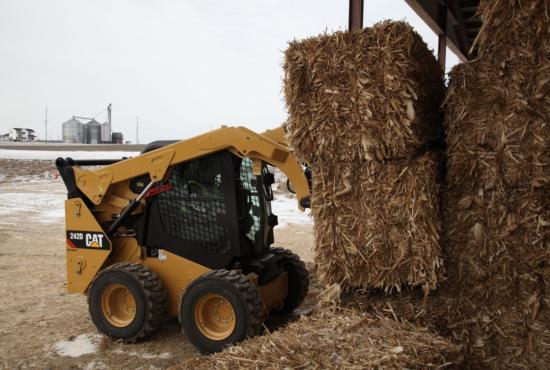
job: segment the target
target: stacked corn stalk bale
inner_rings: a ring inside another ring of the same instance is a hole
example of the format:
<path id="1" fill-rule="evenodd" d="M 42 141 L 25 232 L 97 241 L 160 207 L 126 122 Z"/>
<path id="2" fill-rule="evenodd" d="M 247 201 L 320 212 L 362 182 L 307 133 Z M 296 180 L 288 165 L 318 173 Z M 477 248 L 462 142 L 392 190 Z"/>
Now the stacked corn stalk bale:
<path id="1" fill-rule="evenodd" d="M 346 287 L 361 288 L 380 288 L 400 290 L 402 284 L 406 283 L 412 286 L 428 285 L 430 289 L 434 288 L 442 268 L 439 246 L 438 186 L 436 181 L 439 157 L 432 152 L 412 159 L 395 160 L 384 163 L 379 162 L 318 164 L 313 167 L 314 189 L 313 213 L 315 218 L 314 231 L 316 238 L 316 256 L 320 270 L 329 281 L 337 280 L 345 283 Z"/>
<path id="2" fill-rule="evenodd" d="M 285 72 L 284 91 L 289 114 L 287 129 L 289 142 L 295 149 L 295 155 L 305 163 L 348 161 L 401 158 L 416 155 L 421 147 L 440 136 L 440 117 L 437 113 L 443 96 L 443 83 L 439 65 L 419 35 L 407 23 L 385 21 L 360 31 L 335 33 L 291 42 L 285 56 Z"/>
<path id="3" fill-rule="evenodd" d="M 506 368 L 547 368 L 550 361 L 550 286 L 550 181 L 550 61 L 549 4 L 545 1 L 496 0 L 480 2 L 480 9 L 484 24 L 478 38 L 479 59 L 459 66 L 452 71 L 446 102 L 447 157 L 448 165 L 443 205 L 445 258 L 448 281 L 431 301 L 431 313 L 442 329 L 465 345 L 467 360 L 471 367 Z"/>
<path id="4" fill-rule="evenodd" d="M 406 323 L 400 323 L 382 316 L 377 316 L 353 310 L 338 312 L 323 307 L 310 317 L 304 317 L 282 329 L 264 336 L 250 339 L 238 345 L 208 357 L 195 358 L 181 364 L 177 369 L 213 369 L 217 370 L 242 369 L 371 369 L 446 369 L 458 366 L 462 360 L 459 347 L 425 329 Z"/>
<path id="5" fill-rule="evenodd" d="M 403 285 L 421 286 L 427 291 L 435 288 L 443 272 L 439 243 L 437 171 L 439 160 L 435 153 L 425 153 L 428 146 L 439 139 L 441 134 L 440 104 L 443 98 L 442 72 L 433 55 L 417 33 L 407 23 L 386 21 L 357 32 L 338 32 L 291 43 L 286 53 L 284 90 L 289 114 L 287 125 L 288 140 L 297 158 L 310 164 L 313 170 L 312 210 L 315 222 L 317 264 L 323 281 L 328 284 L 339 283 L 345 288 L 381 288 L 386 291 L 399 290 Z"/>

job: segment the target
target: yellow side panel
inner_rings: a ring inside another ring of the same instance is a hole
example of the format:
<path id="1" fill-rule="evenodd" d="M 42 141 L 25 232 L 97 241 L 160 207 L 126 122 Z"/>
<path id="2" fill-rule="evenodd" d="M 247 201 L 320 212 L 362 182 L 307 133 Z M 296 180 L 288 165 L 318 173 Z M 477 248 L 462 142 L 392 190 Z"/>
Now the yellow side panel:
<path id="1" fill-rule="evenodd" d="M 80 198 L 70 199 L 65 201 L 65 224 L 67 233 L 66 238 L 67 282 L 67 288 L 70 293 L 84 293 L 95 276 L 111 252 L 110 241 L 105 235 L 99 239 L 100 245 L 95 241 L 91 242 L 89 248 L 81 248 L 75 245 L 79 241 L 85 244 L 88 233 L 103 234 L 103 230 L 94 217 L 84 202 Z M 71 231 L 75 239 L 71 241 Z"/>
<path id="2" fill-rule="evenodd" d="M 108 261 L 107 260 L 107 265 L 111 265 L 120 262 L 132 262 L 140 264 L 142 263 L 141 250 L 135 238 L 129 237 L 120 237 L 114 236 L 112 239 L 112 251 Z"/>
<path id="3" fill-rule="evenodd" d="M 210 269 L 201 265 L 164 250 L 159 250 L 159 258 L 145 258 L 143 263 L 156 273 L 164 285 L 167 292 L 168 300 L 168 305 L 167 312 L 172 316 L 177 316 L 179 309 L 179 302 L 181 295 L 186 287 L 197 278 L 207 272 L 211 271 Z"/>

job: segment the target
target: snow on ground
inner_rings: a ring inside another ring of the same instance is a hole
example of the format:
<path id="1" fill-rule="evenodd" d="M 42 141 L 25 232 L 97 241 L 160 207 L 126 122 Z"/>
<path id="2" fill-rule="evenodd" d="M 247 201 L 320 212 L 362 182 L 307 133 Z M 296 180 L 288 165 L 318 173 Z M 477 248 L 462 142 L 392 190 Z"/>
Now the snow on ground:
<path id="1" fill-rule="evenodd" d="M 281 172 L 278 168 L 270 167 L 270 171 L 275 175 L 275 182 L 272 186 L 274 195 L 274 200 L 271 202 L 271 206 L 273 214 L 277 215 L 279 223 L 277 227 L 279 229 L 291 224 L 298 225 L 312 225 L 313 223 L 310 210 L 308 209 L 303 212 L 298 208 L 298 202 L 296 196 L 289 192 L 287 185 L 287 178 L 285 174 Z"/>
<path id="2" fill-rule="evenodd" d="M 56 207 L 50 210 L 41 212 L 41 216 L 42 222 L 47 223 L 51 223 L 56 222 L 59 220 L 63 221 L 63 220 L 65 216 L 64 204 L 63 202 L 61 207 L 57 207 L 56 203 Z M 65 197 L 64 195 L 63 199 L 64 201 Z"/>
<path id="3" fill-rule="evenodd" d="M 172 357 L 171 353 L 167 352 L 163 352 L 159 354 L 155 354 L 146 352 L 130 351 L 124 351 L 121 349 L 117 349 L 113 351 L 114 353 L 127 355 L 129 356 L 140 357 L 144 359 L 167 359 Z"/>
<path id="4" fill-rule="evenodd" d="M 93 360 L 84 367 L 84 370 L 106 370 L 110 368 L 103 362 L 99 360 Z"/>
<path id="5" fill-rule="evenodd" d="M 66 341 L 60 341 L 54 344 L 54 348 L 57 354 L 61 356 L 75 357 L 79 357 L 83 355 L 94 353 L 97 351 L 99 342 L 101 341 L 102 336 L 98 334 L 81 334 L 73 339 Z"/>
<path id="6" fill-rule="evenodd" d="M 63 151 L 23 150 L 0 149 L 0 159 L 40 160 L 54 160 L 60 157 L 64 158 L 69 157 L 76 159 L 118 159 L 124 157 L 138 156 L 139 152 L 117 151 Z"/>
<path id="7" fill-rule="evenodd" d="M 271 204 L 273 214 L 278 215 L 278 224 L 277 228 L 282 228 L 290 224 L 296 224 L 301 225 L 314 223 L 310 215 L 310 211 L 308 208 L 305 212 L 299 211 L 298 204 L 296 197 L 288 197 L 282 194 L 275 194 L 275 197 Z"/>
<path id="8" fill-rule="evenodd" d="M 28 181 L 17 184 L 6 184 L 0 187 L 0 223 L 10 223 L 12 216 L 23 213 L 34 221 L 42 223 L 54 223 L 63 222 L 64 215 L 64 201 L 66 198 L 66 188 L 60 180 L 55 181 L 35 180 L 29 179 Z"/>

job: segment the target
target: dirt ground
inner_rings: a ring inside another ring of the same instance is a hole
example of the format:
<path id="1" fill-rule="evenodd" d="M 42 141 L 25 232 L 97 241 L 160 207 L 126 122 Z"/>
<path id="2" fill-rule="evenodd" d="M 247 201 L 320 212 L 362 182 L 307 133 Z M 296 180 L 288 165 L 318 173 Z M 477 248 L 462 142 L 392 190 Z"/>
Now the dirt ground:
<path id="1" fill-rule="evenodd" d="M 118 369 L 122 368 L 143 369 L 167 368 L 193 356 L 200 356 L 181 333 L 179 325 L 176 321 L 169 322 L 145 342 L 134 344 L 123 344 L 114 342 L 98 334 L 89 317 L 85 295 L 65 293 L 65 250 L 63 220 L 63 201 L 65 197 L 65 190 L 50 161 L 32 161 L 0 160 L 0 369 L 30 368 L 51 369 Z M 311 225 L 303 224 L 287 224 L 275 232 L 276 244 L 292 249 L 307 261 L 311 261 L 313 240 Z M 75 357 L 60 354 L 59 343 L 63 341 L 71 341 L 84 337 L 98 348 L 96 352 Z"/>

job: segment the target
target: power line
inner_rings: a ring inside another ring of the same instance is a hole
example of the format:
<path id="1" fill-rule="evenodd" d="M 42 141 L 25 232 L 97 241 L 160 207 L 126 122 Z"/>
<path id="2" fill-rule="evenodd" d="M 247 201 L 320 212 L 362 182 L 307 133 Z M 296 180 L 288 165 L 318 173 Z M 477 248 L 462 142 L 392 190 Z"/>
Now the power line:
<path id="1" fill-rule="evenodd" d="M 48 109 L 46 105 L 45 110 L 45 136 L 44 140 L 47 141 L 48 139 L 48 132 L 47 128 L 48 124 Z"/>
<path id="2" fill-rule="evenodd" d="M 108 109 L 108 106 L 106 107 L 100 112 L 94 116 L 93 117 L 94 121 L 95 119 L 96 118 L 103 113 Z"/>
<path id="3" fill-rule="evenodd" d="M 139 116 L 136 116 L 136 144 L 139 144 Z"/>

